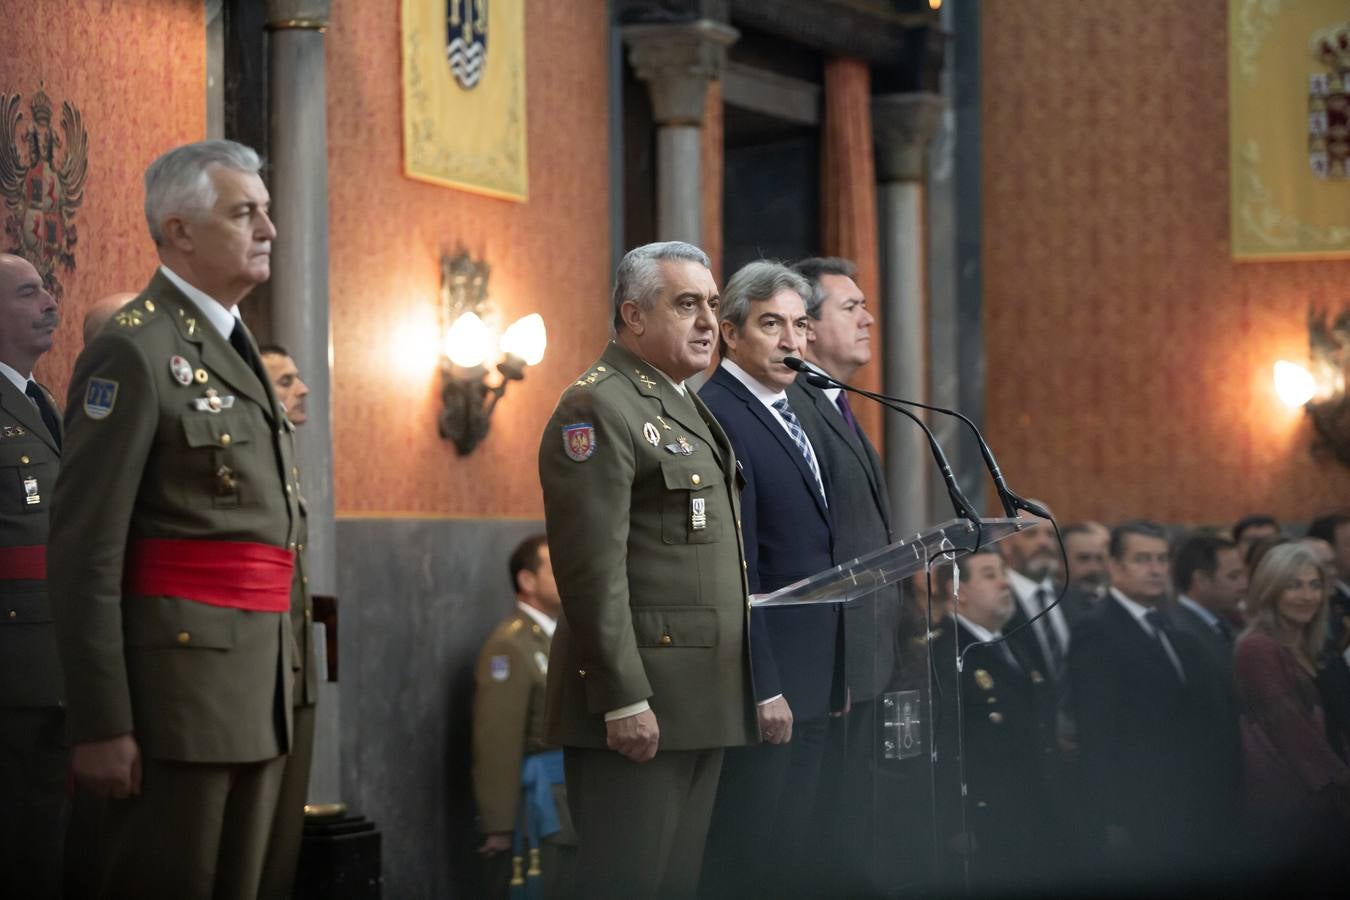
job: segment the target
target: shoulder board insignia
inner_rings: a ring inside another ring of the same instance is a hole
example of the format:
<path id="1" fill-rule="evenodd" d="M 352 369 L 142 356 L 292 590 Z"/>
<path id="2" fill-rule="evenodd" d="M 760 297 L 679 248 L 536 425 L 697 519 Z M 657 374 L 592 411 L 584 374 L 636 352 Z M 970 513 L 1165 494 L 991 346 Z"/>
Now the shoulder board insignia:
<path id="1" fill-rule="evenodd" d="M 517 618 L 516 620 L 512 621 L 509 627 L 509 632 L 515 634 L 523 627 L 523 622 Z"/>
<path id="2" fill-rule="evenodd" d="M 133 328 L 141 326 L 144 322 L 144 316 L 141 310 L 133 308 L 131 309 L 124 309 L 116 313 L 113 320 L 121 327 L 128 328 Z"/>

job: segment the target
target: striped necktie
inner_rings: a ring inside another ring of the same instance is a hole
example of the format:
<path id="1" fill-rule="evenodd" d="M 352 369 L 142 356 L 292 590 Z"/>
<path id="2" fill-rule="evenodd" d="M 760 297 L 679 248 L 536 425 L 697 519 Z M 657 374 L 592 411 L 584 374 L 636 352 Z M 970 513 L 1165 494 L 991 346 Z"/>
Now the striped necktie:
<path id="1" fill-rule="evenodd" d="M 773 402 L 773 407 L 780 415 L 787 427 L 788 434 L 802 455 L 814 477 L 822 499 L 828 505 L 820 471 L 813 449 L 798 419 L 786 399 L 780 399 Z"/>

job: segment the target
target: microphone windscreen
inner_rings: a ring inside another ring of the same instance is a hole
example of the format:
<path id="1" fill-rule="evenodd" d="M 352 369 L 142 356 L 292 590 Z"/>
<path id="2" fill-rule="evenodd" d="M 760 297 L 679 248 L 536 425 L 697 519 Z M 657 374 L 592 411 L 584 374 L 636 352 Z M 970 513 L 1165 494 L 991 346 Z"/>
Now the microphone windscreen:
<path id="1" fill-rule="evenodd" d="M 801 372 L 808 371 L 806 363 L 800 358 L 793 356 L 785 356 L 782 363 L 794 371 Z"/>
<path id="2" fill-rule="evenodd" d="M 807 382 L 813 386 L 820 388 L 827 388 L 836 386 L 831 380 L 815 372 L 805 370 L 805 375 Z"/>

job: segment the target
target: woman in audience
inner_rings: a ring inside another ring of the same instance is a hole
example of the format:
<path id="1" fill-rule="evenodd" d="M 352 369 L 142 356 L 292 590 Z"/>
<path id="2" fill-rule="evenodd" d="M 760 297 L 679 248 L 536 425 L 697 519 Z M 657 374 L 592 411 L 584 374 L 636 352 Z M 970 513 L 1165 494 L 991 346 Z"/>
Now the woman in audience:
<path id="1" fill-rule="evenodd" d="M 1246 807 L 1262 858 L 1278 865 L 1293 863 L 1318 867 L 1345 866 L 1341 858 L 1350 843 L 1350 764 L 1335 751 L 1325 729 L 1325 718 L 1316 684 L 1326 628 L 1327 606 L 1320 563 L 1311 549 L 1294 542 L 1268 548 L 1257 565 L 1248 593 L 1248 624 L 1235 649 L 1235 680 L 1241 704 Z"/>

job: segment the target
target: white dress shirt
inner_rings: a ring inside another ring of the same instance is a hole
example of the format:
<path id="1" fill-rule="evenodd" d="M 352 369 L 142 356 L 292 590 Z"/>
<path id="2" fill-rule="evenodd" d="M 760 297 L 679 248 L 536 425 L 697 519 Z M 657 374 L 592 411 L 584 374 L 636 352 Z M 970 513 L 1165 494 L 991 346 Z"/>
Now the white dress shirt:
<path id="1" fill-rule="evenodd" d="M 519 610 L 525 614 L 537 624 L 550 639 L 553 637 L 556 627 L 556 619 L 537 609 L 527 604 L 517 601 L 517 606 Z"/>
<path id="2" fill-rule="evenodd" d="M 1037 596 L 1037 590 L 1045 590 L 1052 600 L 1058 593 L 1053 581 L 1048 578 L 1038 583 L 1009 567 L 1008 577 L 1014 596 L 1029 619 L 1042 612 Z M 1043 618 L 1033 623 L 1032 628 L 1045 659 L 1052 660 L 1052 654 L 1044 628 L 1053 627 L 1067 659 L 1070 638 L 1068 626 L 1062 610 L 1059 606 L 1054 606 Z"/>
<path id="3" fill-rule="evenodd" d="M 21 393 L 26 393 L 27 384 L 32 378 L 31 373 L 25 376 L 20 373 L 7 364 L 0 362 L 0 374 L 2 374 L 12 382 Z"/>

